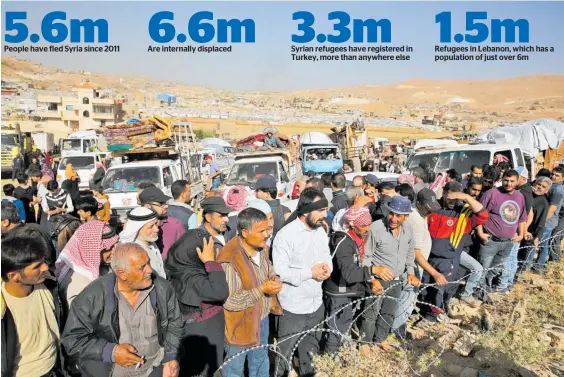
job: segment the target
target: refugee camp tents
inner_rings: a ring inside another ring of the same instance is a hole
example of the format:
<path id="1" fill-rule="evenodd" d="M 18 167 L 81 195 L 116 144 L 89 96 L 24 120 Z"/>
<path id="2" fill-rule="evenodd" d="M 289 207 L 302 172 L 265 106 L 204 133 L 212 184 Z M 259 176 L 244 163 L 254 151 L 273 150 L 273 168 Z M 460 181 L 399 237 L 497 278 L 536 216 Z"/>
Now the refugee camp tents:
<path id="1" fill-rule="evenodd" d="M 523 123 L 508 125 L 501 125 L 495 128 L 482 131 L 478 136 L 470 142 L 474 144 L 482 143 L 505 144 L 516 144 L 520 145 L 523 152 L 534 157 L 540 152 L 549 149 L 558 149 L 564 138 L 564 123 L 553 119 L 535 119 Z"/>

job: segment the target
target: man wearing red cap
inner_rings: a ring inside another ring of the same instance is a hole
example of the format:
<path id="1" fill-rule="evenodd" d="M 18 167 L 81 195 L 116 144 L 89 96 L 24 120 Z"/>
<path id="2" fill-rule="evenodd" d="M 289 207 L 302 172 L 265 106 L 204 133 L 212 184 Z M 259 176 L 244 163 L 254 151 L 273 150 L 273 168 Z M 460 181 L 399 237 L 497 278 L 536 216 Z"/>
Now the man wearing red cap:
<path id="1" fill-rule="evenodd" d="M 221 178 L 220 177 L 222 173 L 222 172 L 217 163 L 213 161 L 213 157 L 211 155 L 207 155 L 205 159 L 207 163 L 209 166 L 209 179 L 210 179 L 212 183 L 211 185 L 211 189 L 216 189 L 220 186 L 221 182 Z"/>

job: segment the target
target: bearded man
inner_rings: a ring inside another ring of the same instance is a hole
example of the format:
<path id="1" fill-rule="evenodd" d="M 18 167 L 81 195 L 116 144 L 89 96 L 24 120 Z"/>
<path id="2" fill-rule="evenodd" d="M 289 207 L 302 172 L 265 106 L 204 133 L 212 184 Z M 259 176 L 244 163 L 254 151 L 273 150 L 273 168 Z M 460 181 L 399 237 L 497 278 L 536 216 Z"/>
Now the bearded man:
<path id="1" fill-rule="evenodd" d="M 273 244 L 273 266 L 283 284 L 282 290 L 278 296 L 283 312 L 279 321 L 278 336 L 280 353 L 287 359 L 291 359 L 290 353 L 298 340 L 298 336 L 281 343 L 284 339 L 304 330 L 310 329 L 322 322 L 324 317 L 324 313 L 322 283 L 330 277 L 333 267 L 328 238 L 323 226 L 327 216 L 328 202 L 323 193 L 315 188 L 303 190 L 296 209 L 297 218 L 285 226 L 278 232 Z M 299 376 L 313 376 L 312 355 L 318 353 L 322 333 L 318 331 L 310 333 L 302 339 L 298 346 Z M 278 375 L 280 376 L 287 372 L 287 365 L 284 361 L 278 365 Z"/>

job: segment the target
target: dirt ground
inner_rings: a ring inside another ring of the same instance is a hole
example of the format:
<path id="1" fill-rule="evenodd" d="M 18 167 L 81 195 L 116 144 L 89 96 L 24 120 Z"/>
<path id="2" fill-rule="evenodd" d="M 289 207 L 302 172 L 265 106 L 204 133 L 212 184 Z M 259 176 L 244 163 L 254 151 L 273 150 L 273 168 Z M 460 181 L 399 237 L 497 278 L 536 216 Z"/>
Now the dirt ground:
<path id="1" fill-rule="evenodd" d="M 493 304 L 486 304 L 474 309 L 454 299 L 451 303 L 450 323 L 432 323 L 418 321 L 417 316 L 413 316 L 409 326 L 408 340 L 404 343 L 394 335 L 390 340 L 396 350 L 388 353 L 374 346 L 369 352 L 361 353 L 355 347 L 342 346 L 338 356 L 317 356 L 314 362 L 317 368 L 330 376 L 351 377 L 405 377 L 410 376 L 435 377 L 564 377 L 564 264 L 551 264 L 548 273 L 542 276 L 525 272 L 509 295 L 491 295 Z"/>

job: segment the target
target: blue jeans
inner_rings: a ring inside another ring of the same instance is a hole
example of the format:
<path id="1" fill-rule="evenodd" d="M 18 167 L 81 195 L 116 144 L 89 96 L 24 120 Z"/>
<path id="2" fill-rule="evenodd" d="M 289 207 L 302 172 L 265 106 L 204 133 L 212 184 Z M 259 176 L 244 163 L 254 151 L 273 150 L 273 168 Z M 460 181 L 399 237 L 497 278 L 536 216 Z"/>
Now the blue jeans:
<path id="1" fill-rule="evenodd" d="M 417 296 L 414 287 L 409 284 L 405 282 L 395 311 L 394 318 L 391 330 L 395 332 L 402 326 L 407 323 L 409 317 L 412 313 L 415 308 Z"/>
<path id="2" fill-rule="evenodd" d="M 475 288 L 478 284 L 483 273 L 483 268 L 481 264 L 475 259 L 465 252 L 462 252 L 460 260 L 460 265 L 472 271 L 468 278 L 465 287 L 464 291 L 461 295 L 461 297 L 471 297 L 473 294 Z"/>
<path id="3" fill-rule="evenodd" d="M 545 228 L 544 232 L 539 241 L 539 255 L 535 264 L 534 265 L 534 269 L 540 269 L 544 268 L 549 258 L 550 254 L 550 249 L 551 237 L 553 230 L 552 228 Z M 534 260 L 535 253 L 533 249 L 528 258 L 528 265 L 532 264 Z"/>
<path id="4" fill-rule="evenodd" d="M 218 189 L 221 184 L 221 178 L 219 176 L 212 179 L 212 189 Z"/>
<path id="5" fill-rule="evenodd" d="M 518 265 L 518 253 L 521 243 L 514 243 L 510 254 L 505 264 L 504 269 L 502 273 L 500 282 L 498 288 L 503 289 L 510 287 L 513 283 L 517 271 Z"/>
<path id="6" fill-rule="evenodd" d="M 500 273 L 504 266 L 508 257 L 511 253 L 513 247 L 513 243 L 511 240 L 495 241 L 490 238 L 486 244 L 482 244 L 479 251 L 479 261 L 485 271 L 480 278 L 480 284 L 483 289 L 491 288 L 494 277 Z"/>
<path id="7" fill-rule="evenodd" d="M 223 377 L 239 377 L 243 375 L 244 370 L 245 360 L 248 359 L 249 377 L 269 377 L 269 368 L 268 347 L 262 347 L 248 352 L 232 360 L 225 365 Z M 269 319 L 267 315 L 260 323 L 260 345 L 268 345 L 269 325 Z M 226 353 L 225 360 L 227 360 L 238 353 L 246 349 L 235 347 L 225 344 L 225 351 Z"/>

